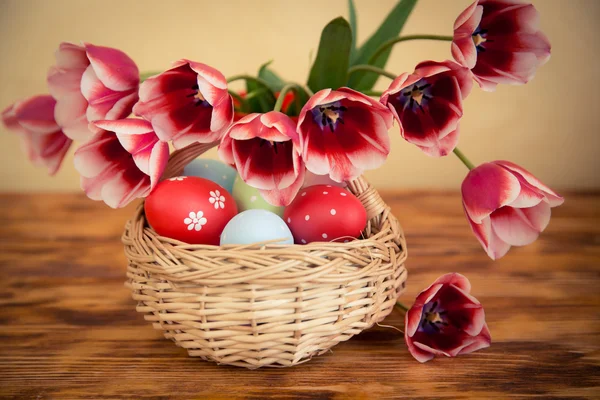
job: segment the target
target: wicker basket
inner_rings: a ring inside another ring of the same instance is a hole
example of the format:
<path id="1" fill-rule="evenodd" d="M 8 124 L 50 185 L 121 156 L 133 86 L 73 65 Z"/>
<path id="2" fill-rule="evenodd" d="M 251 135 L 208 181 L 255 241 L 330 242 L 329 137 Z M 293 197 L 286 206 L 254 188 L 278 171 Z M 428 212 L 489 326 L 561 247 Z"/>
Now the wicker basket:
<path id="1" fill-rule="evenodd" d="M 407 255 L 404 236 L 399 224 L 379 195 L 362 177 L 348 184 L 348 189 L 359 198 L 366 208 L 369 221 L 363 233 L 363 239 L 343 244 L 337 243 L 317 242 L 304 245 L 282 245 L 226 246 L 192 245 L 160 236 L 147 224 L 141 204 L 126 226 L 122 239 L 129 262 L 126 282 L 138 304 L 136 309 L 168 338 L 187 350 L 190 355 L 224 364 L 251 368 L 292 366 L 306 361 L 382 320 L 392 311 L 397 297 L 404 288 L 406 279 L 404 264 Z M 173 153 L 164 178 L 179 175 L 186 164 L 215 144 L 196 144 Z"/>

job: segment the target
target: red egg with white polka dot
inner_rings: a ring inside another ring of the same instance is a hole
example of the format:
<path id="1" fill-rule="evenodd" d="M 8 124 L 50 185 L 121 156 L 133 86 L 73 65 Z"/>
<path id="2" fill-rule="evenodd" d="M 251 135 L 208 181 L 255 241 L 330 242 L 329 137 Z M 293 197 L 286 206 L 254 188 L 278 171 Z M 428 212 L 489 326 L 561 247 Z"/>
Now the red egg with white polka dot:
<path id="1" fill-rule="evenodd" d="M 179 240 L 191 244 L 200 244 L 219 245 L 221 234 L 225 226 L 237 213 L 237 207 L 233 198 L 226 190 L 216 183 L 203 178 L 186 176 L 179 176 L 160 182 L 146 199 L 145 204 L 145 214 L 150 225 L 159 235 Z"/>
<path id="2" fill-rule="evenodd" d="M 366 210 L 358 199 L 348 191 L 342 188 L 329 185 L 316 185 L 301 190 L 293 201 L 284 211 L 284 218 L 292 233 L 297 244 L 304 244 L 317 241 L 327 241 L 346 242 L 358 237 L 366 226 L 367 218 Z"/>

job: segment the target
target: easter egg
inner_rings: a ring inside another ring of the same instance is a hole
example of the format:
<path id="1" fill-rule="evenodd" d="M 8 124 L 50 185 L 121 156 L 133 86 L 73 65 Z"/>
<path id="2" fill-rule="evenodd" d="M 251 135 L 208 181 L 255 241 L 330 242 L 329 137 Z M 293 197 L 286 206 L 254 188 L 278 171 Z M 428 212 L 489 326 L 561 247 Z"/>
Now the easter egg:
<path id="1" fill-rule="evenodd" d="M 260 209 L 269 211 L 283 217 L 284 207 L 273 206 L 263 199 L 258 189 L 252 187 L 248 185 L 238 176 L 235 180 L 233 187 L 233 196 L 240 212 L 252 209 Z"/>
<path id="2" fill-rule="evenodd" d="M 199 158 L 194 160 L 184 167 L 183 175 L 188 176 L 194 176 L 204 178 L 214 182 L 220 185 L 230 193 L 232 193 L 235 180 L 238 172 L 232 167 L 218 160 L 203 158 Z"/>
<path id="3" fill-rule="evenodd" d="M 294 244 L 292 233 L 283 220 L 277 215 L 270 211 L 259 209 L 251 209 L 240 213 L 231 219 L 222 232 L 220 243 L 221 245 L 232 244 L 251 244 L 279 239 L 281 240 L 268 244 Z"/>
<path id="4" fill-rule="evenodd" d="M 145 204 L 145 213 L 149 224 L 159 235 L 175 239 L 192 244 L 202 244 L 219 245 L 220 235 L 224 227 L 237 214 L 237 207 L 233 198 L 225 189 L 210 180 L 197 177 L 181 176 L 168 179 L 159 183 L 146 199 Z"/>
<path id="5" fill-rule="evenodd" d="M 327 241 L 346 242 L 359 236 L 366 225 L 367 219 L 366 211 L 361 202 L 350 192 L 342 188 L 330 185 L 315 185 L 301 190 L 290 205 L 285 208 L 284 219 L 287 223 L 297 243 L 304 244 L 316 241 Z"/>
<path id="6" fill-rule="evenodd" d="M 328 185 L 341 187 L 345 188 L 347 186 L 346 182 L 336 182 L 331 179 L 328 175 L 318 175 L 311 172 L 307 170 L 305 176 L 304 182 L 302 188 L 318 185 Z"/>

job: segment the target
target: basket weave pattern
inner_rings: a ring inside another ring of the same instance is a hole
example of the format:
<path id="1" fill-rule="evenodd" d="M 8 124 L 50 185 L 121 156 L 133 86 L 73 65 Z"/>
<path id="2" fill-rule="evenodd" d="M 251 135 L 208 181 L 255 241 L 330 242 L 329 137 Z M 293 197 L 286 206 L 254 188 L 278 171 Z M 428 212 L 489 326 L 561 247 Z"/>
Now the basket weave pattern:
<path id="1" fill-rule="evenodd" d="M 406 244 L 400 225 L 376 191 L 362 177 L 348 184 L 348 189 L 358 197 L 366 208 L 369 221 L 363 233 L 363 239 L 345 243 L 316 242 L 305 245 L 279 245 L 227 246 L 191 245 L 160 236 L 147 224 L 141 204 L 126 226 L 122 239 L 128 260 L 127 285 L 131 290 L 139 312 L 168 338 L 187 350 L 190 356 L 196 356 L 223 364 L 254 368 L 265 366 L 291 366 L 304 362 L 382 320 L 392 311 L 397 297 L 403 289 L 406 281 Z M 173 153 L 164 178 L 178 175 L 187 163 L 215 144 L 197 144 Z"/>

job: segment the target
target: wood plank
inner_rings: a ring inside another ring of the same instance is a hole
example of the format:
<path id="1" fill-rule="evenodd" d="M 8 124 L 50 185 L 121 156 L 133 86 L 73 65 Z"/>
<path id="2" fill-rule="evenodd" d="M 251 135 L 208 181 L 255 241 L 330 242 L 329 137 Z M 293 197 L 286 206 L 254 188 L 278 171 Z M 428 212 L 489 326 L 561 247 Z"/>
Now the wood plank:
<path id="1" fill-rule="evenodd" d="M 135 305 L 124 285 L 126 262 L 119 239 L 126 220 L 132 213 L 134 206 L 114 211 L 79 194 L 0 195 L 0 395 L 8 398 L 67 399 L 127 398 L 318 399 L 377 399 L 434 397 L 451 399 L 524 397 L 561 398 L 600 398 L 600 192 L 568 193 L 566 204 L 554 210 L 551 224 L 534 245 L 512 249 L 506 257 L 496 262 L 489 260 L 471 233 L 462 213 L 459 194 L 452 192 L 408 191 L 382 193 L 406 231 L 409 249 L 407 290 L 401 299 L 409 305 L 416 294 L 443 273 L 454 271 L 467 275 L 473 284 L 473 293 L 483 303 L 493 340 L 492 348 L 454 359 L 440 359 L 421 365 L 408 354 L 401 334 L 392 328 L 375 327 L 333 348 L 330 353 L 290 369 L 262 369 L 253 371 L 217 365 L 186 356 L 186 352 L 165 339 L 135 312 Z M 383 323 L 403 329 L 403 315 L 395 310 Z"/>

